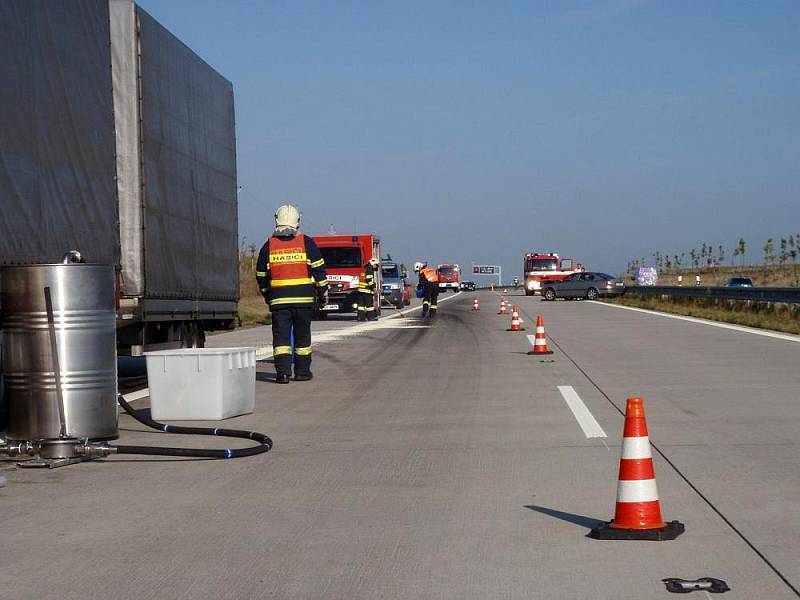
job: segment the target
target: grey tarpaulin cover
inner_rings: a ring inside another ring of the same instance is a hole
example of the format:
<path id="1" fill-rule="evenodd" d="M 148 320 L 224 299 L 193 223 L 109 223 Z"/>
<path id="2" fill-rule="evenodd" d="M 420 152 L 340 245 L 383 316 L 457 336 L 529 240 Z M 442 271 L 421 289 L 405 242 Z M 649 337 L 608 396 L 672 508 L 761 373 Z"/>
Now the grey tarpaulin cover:
<path id="1" fill-rule="evenodd" d="M 114 136 L 110 62 L 108 54 L 109 18 L 107 2 L 100 0 L 1 0 L 0 5 L 0 198 L 0 263 L 27 262 L 58 262 L 66 249 L 77 248 L 95 262 L 117 263 L 119 259 L 117 236 L 117 208 L 115 187 Z"/>
<path id="2" fill-rule="evenodd" d="M 145 204 L 145 260 L 148 297 L 234 300 L 238 298 L 238 227 L 235 158 L 234 102 L 232 85 L 145 12 L 136 8 L 140 22 L 142 110 Z"/>
<path id="3" fill-rule="evenodd" d="M 0 262 L 54 262 L 69 248 L 79 249 L 89 261 L 120 264 L 123 295 L 158 299 L 235 301 L 238 297 L 238 225 L 236 186 L 234 105 L 232 85 L 130 0 L 0 0 L 0 258 Z"/>

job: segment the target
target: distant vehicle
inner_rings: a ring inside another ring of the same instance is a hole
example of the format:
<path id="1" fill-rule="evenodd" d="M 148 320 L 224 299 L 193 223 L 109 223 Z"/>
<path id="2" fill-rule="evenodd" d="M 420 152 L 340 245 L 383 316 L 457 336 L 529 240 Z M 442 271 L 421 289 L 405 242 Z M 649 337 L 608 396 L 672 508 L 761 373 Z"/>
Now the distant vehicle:
<path id="1" fill-rule="evenodd" d="M 449 289 L 455 292 L 459 291 L 460 287 L 461 277 L 460 266 L 457 264 L 440 264 L 437 270 L 438 274 L 439 284 L 440 291 L 445 291 Z"/>
<path id="2" fill-rule="evenodd" d="M 572 258 L 562 258 L 556 253 L 537 253 L 525 253 L 523 267 L 525 291 L 526 297 L 542 292 L 548 282 L 561 280 L 573 273 L 585 271 L 583 266 Z"/>
<path id="3" fill-rule="evenodd" d="M 401 269 L 400 265 L 389 258 L 381 260 L 382 281 L 382 301 L 387 304 L 393 305 L 398 308 L 402 308 L 410 304 L 410 285 L 407 280 L 407 273 Z"/>
<path id="4" fill-rule="evenodd" d="M 633 274 L 632 279 L 638 286 L 653 286 L 657 285 L 658 277 L 657 269 L 654 267 L 638 267 Z"/>
<path id="5" fill-rule="evenodd" d="M 724 285 L 726 287 L 753 287 L 753 283 L 751 278 L 747 277 L 732 277 L 727 279 Z"/>
<path id="6" fill-rule="evenodd" d="M 463 281 L 461 284 L 461 290 L 464 291 L 474 291 L 476 290 L 476 286 L 474 282 L 470 281 Z"/>
<path id="7" fill-rule="evenodd" d="M 322 235 L 313 237 L 323 255 L 329 286 L 329 303 L 316 312 L 315 317 L 323 318 L 331 312 L 342 313 L 356 313 L 358 304 L 358 284 L 365 264 L 372 258 L 380 258 L 380 237 L 369 234 L 357 235 Z M 382 293 L 381 269 L 377 273 L 376 289 L 374 297 L 376 312 L 380 312 Z"/>
<path id="8" fill-rule="evenodd" d="M 571 274 L 562 280 L 548 282 L 542 294 L 546 300 L 554 300 L 558 298 L 570 299 L 581 298 L 593 300 L 599 297 L 606 297 L 623 295 L 625 288 L 623 282 L 606 273 L 583 272 Z"/>

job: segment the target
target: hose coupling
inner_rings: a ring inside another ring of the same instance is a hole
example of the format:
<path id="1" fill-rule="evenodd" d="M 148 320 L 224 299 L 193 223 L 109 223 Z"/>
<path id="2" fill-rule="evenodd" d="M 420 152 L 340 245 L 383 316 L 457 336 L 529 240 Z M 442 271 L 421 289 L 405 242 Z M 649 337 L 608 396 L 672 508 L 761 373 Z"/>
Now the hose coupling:
<path id="1" fill-rule="evenodd" d="M 85 442 L 76 447 L 77 453 L 82 456 L 95 457 L 105 457 L 116 452 L 118 450 L 114 447 L 104 442 L 98 443 L 91 443 Z"/>
<path id="2" fill-rule="evenodd" d="M 28 441 L 11 441 L 0 445 L 0 454 L 5 454 L 10 457 L 21 456 L 34 456 L 38 454 L 41 447 L 39 443 Z"/>

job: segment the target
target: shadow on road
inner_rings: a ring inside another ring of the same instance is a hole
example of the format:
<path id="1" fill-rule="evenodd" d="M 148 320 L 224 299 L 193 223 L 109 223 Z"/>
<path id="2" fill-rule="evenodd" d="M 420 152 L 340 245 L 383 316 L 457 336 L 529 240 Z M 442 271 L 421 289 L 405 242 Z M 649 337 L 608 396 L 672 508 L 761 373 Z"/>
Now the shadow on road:
<path id="1" fill-rule="evenodd" d="M 569 513 L 541 506 L 533 505 L 525 505 L 524 507 L 533 511 L 537 512 L 565 521 L 591 529 L 606 521 L 586 516 L 570 513 Z"/>

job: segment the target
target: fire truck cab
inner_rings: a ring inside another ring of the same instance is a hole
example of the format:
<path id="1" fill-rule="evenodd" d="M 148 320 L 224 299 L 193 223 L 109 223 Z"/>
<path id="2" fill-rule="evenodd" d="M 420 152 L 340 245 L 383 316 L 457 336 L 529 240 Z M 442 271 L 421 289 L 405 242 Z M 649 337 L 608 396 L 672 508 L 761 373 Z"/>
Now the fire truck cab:
<path id="1" fill-rule="evenodd" d="M 440 291 L 446 291 L 449 289 L 455 292 L 460 290 L 461 275 L 460 266 L 457 264 L 439 264 L 437 271 Z"/>
<path id="2" fill-rule="evenodd" d="M 323 318 L 330 313 L 357 313 L 358 291 L 359 279 L 365 264 L 373 257 L 380 259 L 380 237 L 370 234 L 360 234 L 358 235 L 325 235 L 312 237 L 319 247 L 325 262 L 325 266 L 329 288 L 329 302 L 323 307 L 319 307 L 316 316 Z M 379 267 L 375 272 L 376 286 L 374 297 L 374 304 L 377 313 L 381 312 L 382 280 L 381 270 Z"/>
<path id="3" fill-rule="evenodd" d="M 524 261 L 525 293 L 527 297 L 541 292 L 545 283 L 551 281 L 559 281 L 579 270 L 583 270 L 583 266 L 578 266 L 573 258 L 561 258 L 557 253 L 534 253 L 525 254 Z"/>

